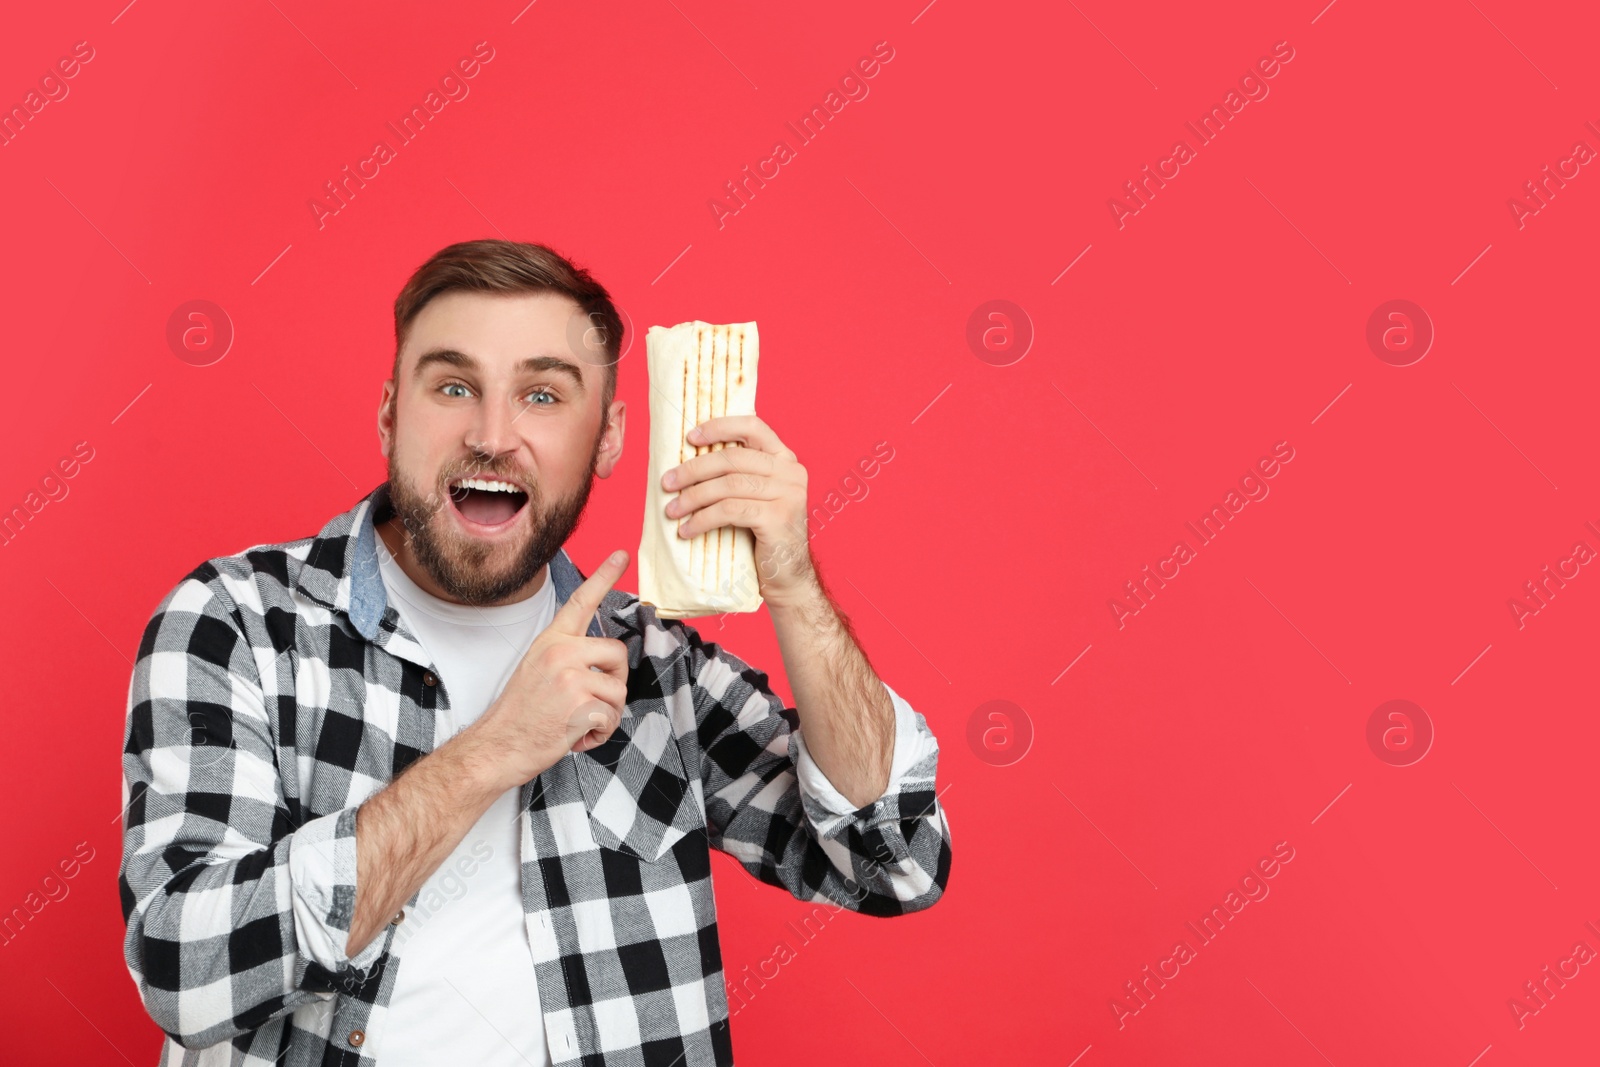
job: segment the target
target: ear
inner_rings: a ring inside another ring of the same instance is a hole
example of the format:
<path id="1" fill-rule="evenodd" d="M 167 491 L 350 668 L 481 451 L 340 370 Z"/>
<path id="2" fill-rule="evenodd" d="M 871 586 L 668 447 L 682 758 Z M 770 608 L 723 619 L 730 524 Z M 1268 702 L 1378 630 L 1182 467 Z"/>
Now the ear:
<path id="1" fill-rule="evenodd" d="M 598 477 L 607 478 L 611 475 L 622 455 L 626 420 L 626 403 L 620 400 L 613 400 L 610 409 L 610 420 L 602 441 L 594 472 Z"/>
<path id="2" fill-rule="evenodd" d="M 378 426 L 381 453 L 386 459 L 390 457 L 393 448 L 394 432 L 394 415 L 393 406 L 397 392 L 394 380 L 390 379 L 384 382 L 382 387 L 378 412 Z"/>

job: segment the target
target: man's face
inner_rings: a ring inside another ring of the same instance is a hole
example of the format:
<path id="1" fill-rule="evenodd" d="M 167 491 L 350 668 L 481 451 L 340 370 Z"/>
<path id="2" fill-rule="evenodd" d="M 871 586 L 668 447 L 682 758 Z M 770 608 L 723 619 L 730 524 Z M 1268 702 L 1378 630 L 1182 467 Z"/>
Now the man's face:
<path id="1" fill-rule="evenodd" d="M 613 401 L 609 425 L 602 426 L 600 403 L 606 357 L 599 351 L 574 352 L 571 339 L 594 335 L 572 325 L 581 312 L 576 302 L 559 293 L 495 294 L 451 291 L 432 299 L 415 318 L 400 354 L 399 382 L 386 382 L 378 420 L 395 512 L 406 533 L 409 553 L 437 588 L 428 590 L 466 604 L 487 605 L 516 600 L 567 540 L 583 513 L 594 476 L 609 477 L 621 452 L 625 407 Z"/>

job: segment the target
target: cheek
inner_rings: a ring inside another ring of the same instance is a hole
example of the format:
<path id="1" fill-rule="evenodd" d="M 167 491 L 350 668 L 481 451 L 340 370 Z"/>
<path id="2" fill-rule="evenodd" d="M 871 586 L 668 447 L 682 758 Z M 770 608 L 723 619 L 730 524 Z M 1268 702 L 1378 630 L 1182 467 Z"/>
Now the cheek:
<path id="1" fill-rule="evenodd" d="M 516 460 L 540 487 L 545 500 L 568 496 L 580 489 L 590 476 L 591 464 L 595 457 L 595 437 L 599 430 L 598 425 L 571 426 L 564 431 L 551 427 L 548 432 L 527 435 L 523 441 L 524 453 Z"/>
<path id="2" fill-rule="evenodd" d="M 401 479 L 410 484 L 415 492 L 431 498 L 440 494 L 442 464 L 435 459 L 427 456 L 418 442 L 402 438 L 397 440 L 395 446 L 391 451 L 390 463 Z"/>

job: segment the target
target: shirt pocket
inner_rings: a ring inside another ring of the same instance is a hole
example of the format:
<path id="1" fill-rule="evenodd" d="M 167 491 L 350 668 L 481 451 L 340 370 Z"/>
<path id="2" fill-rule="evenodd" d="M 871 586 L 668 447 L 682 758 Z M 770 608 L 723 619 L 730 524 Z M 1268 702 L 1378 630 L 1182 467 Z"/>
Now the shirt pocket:
<path id="1" fill-rule="evenodd" d="M 655 711 L 627 716 L 604 744 L 576 756 L 578 779 L 594 837 L 600 846 L 628 854 L 646 862 L 656 862 L 685 835 L 705 829 L 666 713 Z"/>

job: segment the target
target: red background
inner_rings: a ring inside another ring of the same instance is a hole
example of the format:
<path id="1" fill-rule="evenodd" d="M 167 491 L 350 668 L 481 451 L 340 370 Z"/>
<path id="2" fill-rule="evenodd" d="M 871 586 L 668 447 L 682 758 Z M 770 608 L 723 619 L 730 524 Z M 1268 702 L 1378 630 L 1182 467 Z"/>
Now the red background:
<path id="1" fill-rule="evenodd" d="M 81 841 L 95 856 L 0 952 L 1 1060 L 20 1063 L 153 1063 L 159 1042 L 120 957 L 118 767 L 132 655 L 157 600 L 203 558 L 311 534 L 383 478 L 374 414 L 392 354 L 390 303 L 409 272 L 444 243 L 494 234 L 547 242 L 598 272 L 636 325 L 758 320 L 763 338 L 760 412 L 809 468 L 815 504 L 883 440 L 895 455 L 817 535 L 814 547 L 877 669 L 937 732 L 954 856 L 948 894 L 933 910 L 892 922 L 840 915 L 735 1018 L 740 1063 L 1552 1064 L 1595 1054 L 1600 968 L 1586 966 L 1520 1028 L 1508 1001 L 1600 927 L 1593 765 L 1598 578 L 1586 567 L 1520 629 L 1507 601 L 1595 533 L 1593 269 L 1600 180 L 1588 165 L 1520 229 L 1507 201 L 1600 125 L 1592 12 L 1506 3 L 1153 5 L 819 4 L 767 8 L 704 0 L 415 6 L 110 2 L 9 11 L 0 44 L 0 98 L 9 108 L 82 39 L 95 56 L 0 154 L 7 383 L 0 507 L 18 506 L 81 440 L 94 456 L 0 553 L 8 734 L 0 758 L 0 910 L 16 908 Z M 610 548 L 636 549 L 644 494 L 646 387 L 640 341 L 623 361 L 620 391 L 637 420 L 620 474 L 601 485 L 569 550 L 587 571 Z M 1254 502 L 1121 629 L 1107 603 L 1280 440 L 1295 454 Z M 320 230 L 308 203 L 481 40 L 495 50 L 470 87 Z M 1269 87 L 1120 230 L 1106 204 L 1282 40 L 1295 51 Z M 1110 1002 L 1281 841 L 1295 851 L 1269 889 L 1121 1028 Z M 707 201 L 779 139 L 881 40 L 895 57 L 749 204 L 719 227 Z M 718 857 L 717 882 L 728 973 L 768 958 L 806 908 Z M 173 309 L 194 298 L 217 302 L 237 331 L 226 358 L 202 368 L 178 359 L 164 338 Z M 1396 297 L 1424 308 L 1437 337 L 1420 363 L 1393 367 L 1366 345 L 1368 316 Z M 1437 735 L 1420 763 L 1393 767 L 1367 746 L 1367 719 L 1391 698 L 1419 704 Z M 965 339 L 973 309 L 996 298 L 1021 306 L 1036 338 L 1008 367 L 980 360 Z M 968 739 L 969 720 L 989 700 L 1013 701 L 1032 728 L 1031 749 L 1010 766 Z M 769 621 L 760 614 L 700 625 L 784 685 Z"/>

